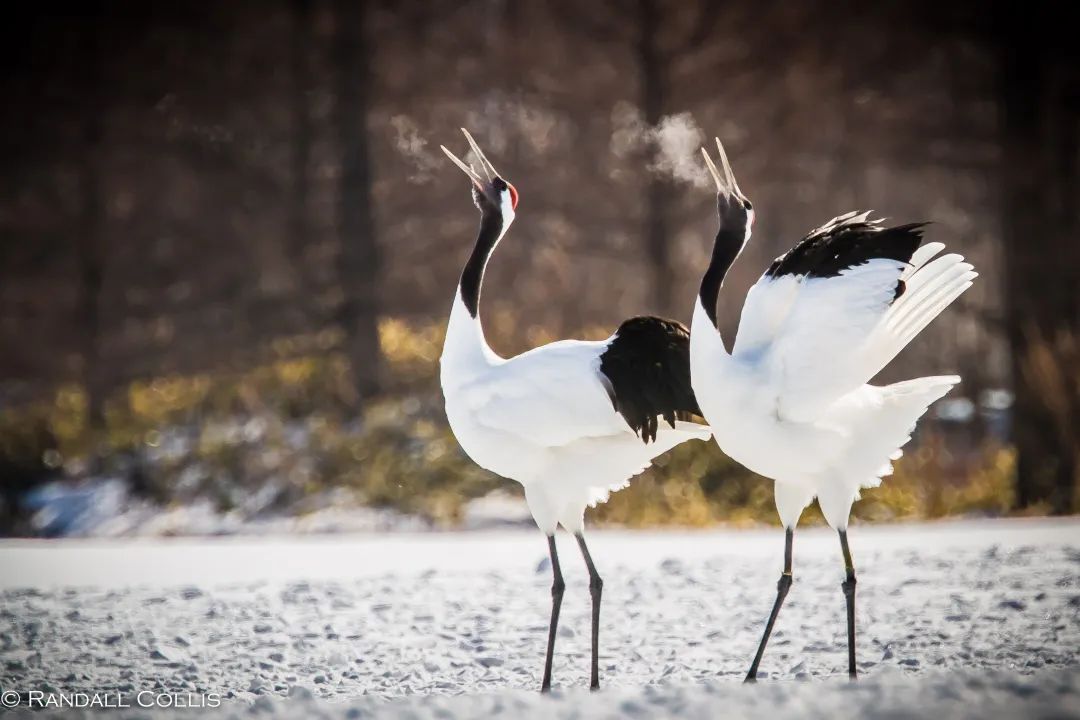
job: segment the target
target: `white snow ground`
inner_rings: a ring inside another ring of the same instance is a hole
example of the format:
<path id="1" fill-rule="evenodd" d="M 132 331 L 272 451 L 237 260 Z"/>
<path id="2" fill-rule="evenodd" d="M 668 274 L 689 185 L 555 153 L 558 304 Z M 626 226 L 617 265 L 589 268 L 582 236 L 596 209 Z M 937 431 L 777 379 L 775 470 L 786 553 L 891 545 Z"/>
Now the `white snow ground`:
<path id="1" fill-rule="evenodd" d="M 859 683 L 847 682 L 839 549 L 834 533 L 818 528 L 796 533 L 794 585 L 761 668 L 767 676 L 754 687 L 740 684 L 775 592 L 783 545 L 781 530 L 678 532 L 595 531 L 589 543 L 605 580 L 601 654 L 602 692 L 586 692 L 589 606 L 586 575 L 572 541 L 559 539 L 568 586 L 557 643 L 554 696 L 537 696 L 550 600 L 544 541 L 536 531 L 398 534 L 281 539 L 10 541 L 0 543 L 0 689 L 5 692 L 112 693 L 129 698 L 141 691 L 220 694 L 221 708 L 178 714 L 220 717 L 516 717 L 875 717 L 1080 717 L 1080 521 L 1008 520 L 852 528 L 851 541 L 858 571 Z M 169 713 L 135 708 L 115 717 L 155 717 Z"/>

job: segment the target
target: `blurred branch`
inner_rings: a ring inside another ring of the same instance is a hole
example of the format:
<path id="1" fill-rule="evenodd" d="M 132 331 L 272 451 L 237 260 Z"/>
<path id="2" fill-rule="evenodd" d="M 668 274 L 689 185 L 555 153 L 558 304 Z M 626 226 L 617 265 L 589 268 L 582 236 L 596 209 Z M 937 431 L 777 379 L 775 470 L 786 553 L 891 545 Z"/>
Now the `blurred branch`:
<path id="1" fill-rule="evenodd" d="M 453 0 L 412 0 L 408 2 L 401 2 L 397 0 L 375 0 L 372 9 L 390 11 L 395 19 L 396 24 L 409 29 L 417 39 L 423 39 L 428 30 L 446 20 L 448 16 L 459 9 L 461 4 Z"/>
<path id="2" fill-rule="evenodd" d="M 1005 337 L 1007 330 L 1006 318 L 1000 312 L 981 306 L 975 301 L 969 299 L 965 296 L 961 296 L 951 307 L 951 311 L 968 317 L 979 323 L 985 330 L 998 337 Z"/>
<path id="3" fill-rule="evenodd" d="M 616 22 L 618 18 L 626 17 L 623 10 L 627 2 L 613 2 L 609 0 L 600 0 L 590 3 L 582 3 L 575 0 L 553 0 L 551 7 L 564 25 L 574 31 L 603 43 L 630 43 L 634 36 L 634 27 L 632 23 L 627 24 L 620 28 Z M 599 15 L 587 11 L 596 8 L 600 9 Z"/>
<path id="4" fill-rule="evenodd" d="M 685 37 L 661 52 L 666 60 L 671 61 L 677 56 L 693 52 L 701 47 L 714 33 L 719 24 L 720 18 L 720 4 L 715 0 L 695 0 L 695 17 Z"/>

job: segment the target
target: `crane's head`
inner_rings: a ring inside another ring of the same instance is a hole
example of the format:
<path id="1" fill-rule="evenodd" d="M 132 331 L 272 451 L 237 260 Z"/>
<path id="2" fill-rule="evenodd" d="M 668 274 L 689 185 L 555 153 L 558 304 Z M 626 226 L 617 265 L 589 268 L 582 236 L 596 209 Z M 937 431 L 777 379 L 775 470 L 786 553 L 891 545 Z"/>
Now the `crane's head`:
<path id="1" fill-rule="evenodd" d="M 733 231 L 743 230 L 745 237 L 749 237 L 755 217 L 753 205 L 740 189 L 736 181 L 725 151 L 719 139 L 715 139 L 723 170 L 723 176 L 718 170 L 704 147 L 701 149 L 708 169 L 717 186 L 717 195 L 718 213 L 722 229 Z"/>
<path id="2" fill-rule="evenodd" d="M 444 146 L 439 146 L 453 163 L 467 175 L 472 182 L 473 200 L 484 215 L 500 215 L 505 225 L 509 225 L 514 217 L 519 196 L 516 188 L 500 176 L 485 156 L 468 131 L 461 128 L 484 173 L 484 178 L 477 174 L 473 166 L 462 161 Z"/>

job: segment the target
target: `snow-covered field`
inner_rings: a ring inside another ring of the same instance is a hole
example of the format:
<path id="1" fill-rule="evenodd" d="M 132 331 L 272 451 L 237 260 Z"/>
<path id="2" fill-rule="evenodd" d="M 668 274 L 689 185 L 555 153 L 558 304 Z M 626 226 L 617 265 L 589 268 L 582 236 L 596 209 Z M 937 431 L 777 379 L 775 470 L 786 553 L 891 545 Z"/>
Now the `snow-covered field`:
<path id="1" fill-rule="evenodd" d="M 1080 521 L 1012 520 L 852 528 L 851 537 L 858 573 L 859 683 L 846 681 L 841 554 L 834 534 L 821 528 L 796 533 L 795 583 L 762 666 L 764 680 L 753 687 L 740 684 L 774 595 L 784 541 L 780 530 L 681 532 L 593 531 L 589 544 L 605 580 L 601 641 L 602 692 L 587 693 L 588 581 L 572 541 L 559 538 L 567 587 L 556 651 L 554 695 L 537 695 L 552 582 L 542 537 L 534 531 L 396 534 L 293 539 L 7 541 L 0 544 L 0 686 L 6 703 L 18 691 L 25 707 L 33 690 L 54 697 L 80 692 L 134 705 L 122 715 L 145 718 L 137 693 L 177 693 L 190 704 L 221 704 L 205 713 L 220 717 L 740 717 L 1080 717 Z"/>

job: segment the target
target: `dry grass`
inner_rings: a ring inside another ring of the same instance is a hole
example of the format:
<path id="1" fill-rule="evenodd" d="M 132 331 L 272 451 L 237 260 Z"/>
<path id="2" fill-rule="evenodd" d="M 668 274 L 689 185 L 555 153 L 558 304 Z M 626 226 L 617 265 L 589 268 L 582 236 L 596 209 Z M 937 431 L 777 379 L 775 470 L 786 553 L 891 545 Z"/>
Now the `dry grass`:
<path id="1" fill-rule="evenodd" d="M 86 427 L 85 397 L 77 386 L 62 387 L 49 402 L 0 417 L 0 450 L 32 456 L 44 453 L 41 438 L 27 433 L 26 428 L 48 428 L 56 443 L 50 462 L 63 461 L 76 473 L 87 456 L 98 456 L 108 470 L 115 457 L 144 457 L 146 481 L 158 498 L 211 497 L 223 508 L 232 508 L 267 486 L 274 488 L 276 506 L 286 509 L 308 495 L 328 488 L 349 487 L 366 504 L 394 507 L 450 526 L 460 518 L 465 502 L 508 483 L 478 468 L 463 454 L 446 425 L 437 378 L 437 361 L 442 339 L 441 324 L 415 327 L 396 319 L 383 322 L 380 333 L 392 394 L 366 406 L 362 418 L 349 418 L 343 398 L 348 397 L 348 367 L 344 358 L 332 352 L 283 359 L 236 375 L 164 377 L 134 383 L 107 404 L 107 432 L 95 438 Z M 663 457 L 627 489 L 613 495 L 608 503 L 590 512 L 599 523 L 641 527 L 670 525 L 703 526 L 722 522 L 740 525 L 775 521 L 771 484 L 729 460 L 711 443 L 687 443 Z M 867 490 L 854 513 L 865 521 L 904 520 L 971 514 L 1004 514 L 1013 507 L 1014 455 L 1010 448 L 987 444 L 958 458 L 951 456 L 942 435 L 931 430 L 896 465 L 895 473 L 879 488 Z M 815 506 L 804 515 L 804 523 L 822 522 Z"/>

